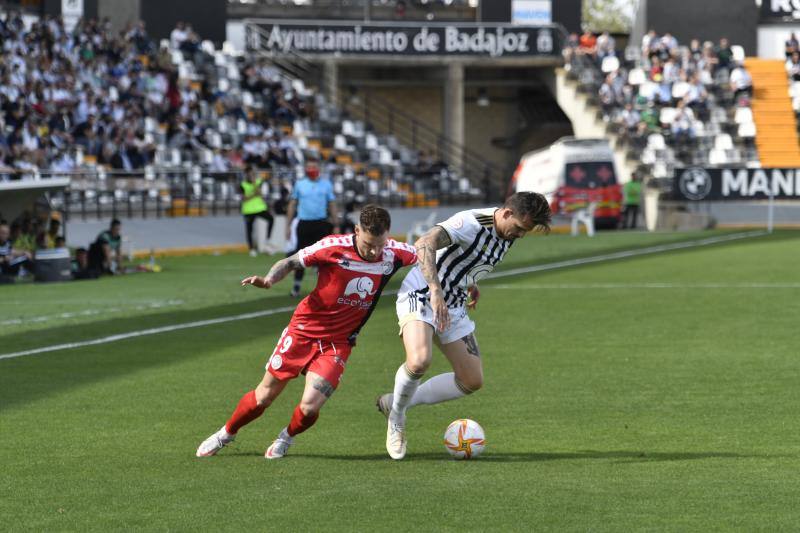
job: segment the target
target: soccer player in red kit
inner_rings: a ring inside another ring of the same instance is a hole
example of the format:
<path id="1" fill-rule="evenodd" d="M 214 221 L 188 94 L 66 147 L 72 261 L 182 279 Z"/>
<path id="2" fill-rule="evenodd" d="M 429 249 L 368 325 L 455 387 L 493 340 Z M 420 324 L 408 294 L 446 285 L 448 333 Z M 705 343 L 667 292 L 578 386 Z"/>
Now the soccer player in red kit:
<path id="1" fill-rule="evenodd" d="M 301 401 L 296 407 L 289 423 L 265 452 L 266 459 L 278 459 L 285 455 L 295 436 L 311 427 L 317 419 L 321 408 L 337 387 L 358 333 L 367 321 L 375 307 L 383 289 L 393 274 L 403 267 L 415 264 L 417 260 L 415 247 L 389 239 L 390 217 L 386 209 L 368 204 L 362 210 L 353 234 L 329 236 L 276 263 L 265 277 L 253 276 L 243 279 L 242 284 L 268 289 L 293 270 L 316 266 L 319 272 L 316 288 L 299 304 L 266 365 L 266 371 L 260 384 L 241 398 L 234 412 L 224 426 L 201 443 L 195 454 L 199 457 L 211 456 L 233 441 L 240 428 L 259 417 L 283 390 L 287 383 L 301 374 L 305 374 L 305 386 Z"/>

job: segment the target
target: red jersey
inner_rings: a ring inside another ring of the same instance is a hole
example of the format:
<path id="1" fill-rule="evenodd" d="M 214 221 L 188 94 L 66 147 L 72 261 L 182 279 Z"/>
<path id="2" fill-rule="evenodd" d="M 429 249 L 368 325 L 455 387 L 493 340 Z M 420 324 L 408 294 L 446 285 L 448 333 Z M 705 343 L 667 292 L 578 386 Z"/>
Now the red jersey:
<path id="1" fill-rule="evenodd" d="M 292 317 L 289 328 L 299 335 L 325 341 L 355 343 L 355 339 L 377 304 L 382 291 L 393 274 L 403 267 L 413 265 L 418 261 L 414 246 L 388 239 L 381 258 L 373 262 L 367 261 L 360 256 L 356 248 L 354 235 L 334 235 L 325 238 L 310 246 L 299 251 L 299 258 L 304 267 L 317 266 L 319 273 L 317 284 L 314 290 L 300 302 Z"/>

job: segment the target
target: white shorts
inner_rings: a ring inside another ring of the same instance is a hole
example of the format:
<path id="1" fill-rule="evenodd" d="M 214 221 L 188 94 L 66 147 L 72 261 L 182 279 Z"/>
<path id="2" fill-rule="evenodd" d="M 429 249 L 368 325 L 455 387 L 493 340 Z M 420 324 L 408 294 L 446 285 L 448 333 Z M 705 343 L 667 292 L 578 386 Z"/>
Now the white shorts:
<path id="1" fill-rule="evenodd" d="M 468 317 L 466 307 L 448 308 L 450 316 L 450 326 L 444 331 L 439 332 L 436 328 L 433 312 L 427 295 L 420 295 L 415 291 L 397 293 L 396 309 L 401 336 L 404 327 L 408 322 L 416 320 L 424 322 L 432 326 L 442 344 L 448 344 L 456 341 L 474 332 L 476 324 Z"/>

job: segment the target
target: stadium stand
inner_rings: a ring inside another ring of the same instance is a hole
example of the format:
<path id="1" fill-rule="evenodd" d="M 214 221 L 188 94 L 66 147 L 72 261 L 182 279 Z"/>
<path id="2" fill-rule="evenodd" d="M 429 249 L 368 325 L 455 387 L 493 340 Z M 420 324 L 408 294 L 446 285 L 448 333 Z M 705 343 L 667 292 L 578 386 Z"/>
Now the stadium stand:
<path id="1" fill-rule="evenodd" d="M 649 31 L 644 37 L 640 47 L 631 44 L 621 51 L 616 49 L 612 38 L 606 35 L 571 35 L 564 53 L 568 74 L 597 105 L 607 128 L 625 148 L 629 159 L 641 161 L 640 170 L 656 178 L 672 177 L 675 167 L 699 166 L 716 167 L 760 166 L 759 146 L 756 142 L 758 126 L 751 108 L 751 92 L 734 86 L 740 73 L 732 74 L 738 69 L 744 70 L 744 51 L 722 39 L 717 46 L 710 42 L 701 43 L 695 38 L 688 46 L 680 44 L 669 32 L 661 36 Z"/>
<path id="2" fill-rule="evenodd" d="M 305 160 L 320 160 L 343 201 L 378 201 L 391 205 L 430 206 L 443 202 L 466 202 L 483 197 L 483 191 L 445 165 L 428 168 L 418 154 L 389 135 L 376 135 L 365 121 L 351 120 L 304 81 L 290 76 L 266 58 L 239 54 L 226 44 L 220 50 L 198 36 L 190 27 L 178 26 L 169 38 L 155 44 L 140 22 L 115 35 L 101 23 L 89 19 L 68 33 L 58 18 L 46 17 L 26 28 L 19 14 L 9 13 L 0 18 L 4 56 L 0 70 L 0 104 L 3 136 L 0 142 L 0 181 L 70 175 L 73 181 L 69 193 L 57 207 L 84 215 L 115 216 L 118 204 L 122 213 L 160 211 L 187 215 L 235 209 L 239 200 L 237 183 L 244 164 L 252 163 L 270 174 L 270 194 L 276 198 L 302 171 Z"/>

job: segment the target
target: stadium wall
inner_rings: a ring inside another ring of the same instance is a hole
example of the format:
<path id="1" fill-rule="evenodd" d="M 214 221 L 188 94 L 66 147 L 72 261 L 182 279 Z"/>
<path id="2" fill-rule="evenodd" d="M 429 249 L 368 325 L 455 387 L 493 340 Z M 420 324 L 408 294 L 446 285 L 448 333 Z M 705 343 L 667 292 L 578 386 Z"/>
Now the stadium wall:
<path id="1" fill-rule="evenodd" d="M 732 43 L 743 46 L 747 55 L 757 55 L 757 34 L 759 15 L 758 5 L 752 0 L 673 0 L 669 2 L 654 0 L 641 0 L 635 20 L 633 35 L 633 44 L 638 45 L 644 32 L 654 28 L 659 35 L 670 31 L 682 44 L 688 44 L 692 38 L 717 42 L 721 37 L 727 37 Z"/>
<path id="2" fill-rule="evenodd" d="M 227 0 L 171 0 L 167 2 L 160 0 L 141 0 L 141 18 L 146 22 L 148 31 L 153 36 L 157 38 L 168 38 L 177 21 L 184 21 L 190 23 L 198 34 L 220 46 L 226 38 Z"/>

